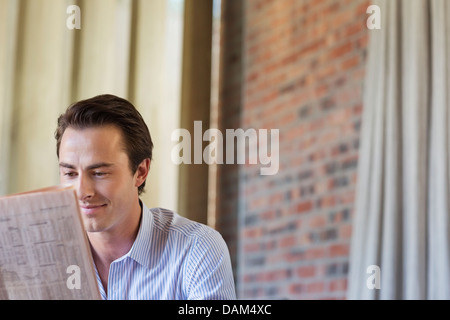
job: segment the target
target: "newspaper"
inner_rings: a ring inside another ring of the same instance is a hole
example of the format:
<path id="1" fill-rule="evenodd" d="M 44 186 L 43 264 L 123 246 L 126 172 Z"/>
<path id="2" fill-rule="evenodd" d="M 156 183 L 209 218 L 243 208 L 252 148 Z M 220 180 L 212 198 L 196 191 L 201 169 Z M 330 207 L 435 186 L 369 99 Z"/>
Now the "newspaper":
<path id="1" fill-rule="evenodd" d="M 47 300 L 52 299 L 63 300 L 74 299 L 81 300 L 101 299 L 96 279 L 95 271 L 89 244 L 82 222 L 75 191 L 72 187 L 55 186 L 26 193 L 8 196 L 0 198 L 0 299 L 21 300 Z"/>

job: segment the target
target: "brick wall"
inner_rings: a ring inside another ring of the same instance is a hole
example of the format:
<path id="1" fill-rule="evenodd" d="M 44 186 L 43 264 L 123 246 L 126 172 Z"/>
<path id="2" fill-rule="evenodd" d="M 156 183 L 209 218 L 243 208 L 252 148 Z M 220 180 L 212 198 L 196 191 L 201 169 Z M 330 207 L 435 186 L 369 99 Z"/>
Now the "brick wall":
<path id="1" fill-rule="evenodd" d="M 280 129 L 280 167 L 277 175 L 261 176 L 258 165 L 232 166 L 221 166 L 218 228 L 224 236 L 230 247 L 237 277 L 238 297 L 245 299 L 346 299 L 348 265 L 361 120 L 364 67 L 369 32 L 366 27 L 368 0 L 252 0 L 242 1 L 224 0 L 221 102 L 222 128 Z"/>

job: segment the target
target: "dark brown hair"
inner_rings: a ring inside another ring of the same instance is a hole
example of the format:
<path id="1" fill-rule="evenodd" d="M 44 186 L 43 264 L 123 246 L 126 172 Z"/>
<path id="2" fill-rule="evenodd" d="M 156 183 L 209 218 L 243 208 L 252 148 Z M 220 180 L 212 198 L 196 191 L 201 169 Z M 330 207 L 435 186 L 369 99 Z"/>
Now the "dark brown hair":
<path id="1" fill-rule="evenodd" d="M 55 132 L 57 155 L 59 159 L 59 150 L 63 134 L 68 127 L 80 129 L 109 125 L 113 125 L 120 129 L 122 133 L 129 162 L 132 174 L 135 173 L 140 163 L 147 158 L 152 159 L 152 153 L 153 145 L 149 130 L 142 117 L 135 107 L 128 101 L 114 95 L 107 94 L 103 95 L 99 95 L 89 99 L 79 101 L 69 106 L 65 112 L 58 119 L 58 126 Z M 145 180 L 138 189 L 139 196 L 144 190 Z"/>

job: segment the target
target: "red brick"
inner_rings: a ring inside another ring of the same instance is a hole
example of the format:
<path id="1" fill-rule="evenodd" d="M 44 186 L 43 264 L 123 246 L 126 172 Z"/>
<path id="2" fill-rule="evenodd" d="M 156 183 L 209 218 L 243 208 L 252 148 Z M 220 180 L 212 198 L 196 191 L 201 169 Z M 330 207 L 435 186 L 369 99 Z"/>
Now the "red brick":
<path id="1" fill-rule="evenodd" d="M 253 252 L 260 251 L 261 247 L 260 244 L 253 243 L 251 244 L 246 244 L 244 247 L 244 252 L 247 253 Z"/>
<path id="2" fill-rule="evenodd" d="M 266 281 L 272 282 L 273 281 L 280 281 L 285 279 L 289 277 L 289 273 L 287 270 L 283 269 L 279 270 L 277 270 L 268 272 L 265 274 L 264 279 Z"/>
<path id="3" fill-rule="evenodd" d="M 315 228 L 325 226 L 327 222 L 326 218 L 324 215 L 320 215 L 320 216 L 311 217 L 309 221 L 308 226 L 311 228 Z"/>
<path id="4" fill-rule="evenodd" d="M 319 248 L 311 248 L 305 251 L 305 259 L 308 260 L 314 260 L 322 258 L 326 256 L 325 248 L 321 247 L 317 247 Z"/>
<path id="5" fill-rule="evenodd" d="M 345 37 L 350 37 L 364 30 L 366 27 L 365 23 L 361 21 L 357 21 L 357 22 L 351 24 L 347 27 L 346 28 L 344 34 Z"/>
<path id="6" fill-rule="evenodd" d="M 316 52 L 319 49 L 323 47 L 326 43 L 325 39 L 322 38 L 304 47 L 299 51 L 299 55 L 305 55 Z"/>
<path id="7" fill-rule="evenodd" d="M 330 280 L 329 287 L 330 292 L 334 292 L 339 291 L 345 292 L 347 289 L 347 279 L 346 278 L 342 278 L 338 279 Z"/>
<path id="8" fill-rule="evenodd" d="M 244 235 L 243 233 L 244 238 L 257 238 L 261 237 L 263 233 L 261 228 L 259 227 L 255 227 L 257 228 L 248 228 L 244 230 Z"/>
<path id="9" fill-rule="evenodd" d="M 330 208 L 334 206 L 337 202 L 336 200 L 336 196 L 332 195 L 328 195 L 330 196 L 325 196 L 319 199 L 319 207 L 322 208 Z"/>
<path id="10" fill-rule="evenodd" d="M 366 48 L 368 45 L 369 38 L 367 34 L 365 34 L 359 38 L 356 42 L 356 45 L 360 48 Z"/>
<path id="11" fill-rule="evenodd" d="M 300 267 L 296 270 L 296 274 L 301 278 L 310 278 L 315 276 L 316 274 L 316 266 L 310 265 L 308 266 L 304 266 Z"/>
<path id="12" fill-rule="evenodd" d="M 269 221 L 274 219 L 275 215 L 275 212 L 273 210 L 269 210 L 264 212 L 261 214 L 261 219 L 265 221 L 269 220 Z"/>
<path id="13" fill-rule="evenodd" d="M 289 247 L 293 247 L 296 243 L 296 237 L 295 235 L 292 235 L 284 237 L 279 241 L 279 247 L 282 248 Z"/>
<path id="14" fill-rule="evenodd" d="M 349 254 L 349 245 L 347 244 L 331 244 L 329 248 L 329 254 L 331 257 L 344 256 L 348 256 Z"/>
<path id="15" fill-rule="evenodd" d="M 306 291 L 309 293 L 320 293 L 324 292 L 325 288 L 325 283 L 322 281 L 318 282 L 316 282 L 310 283 L 306 285 Z"/>
<path id="16" fill-rule="evenodd" d="M 367 9 L 370 5 L 370 3 L 369 1 L 365 1 L 358 5 L 355 10 L 355 16 L 359 17 L 362 16 L 368 17 L 367 13 Z"/>
<path id="17" fill-rule="evenodd" d="M 342 70 L 347 70 L 352 69 L 360 64 L 360 57 L 357 55 L 354 56 L 342 62 Z"/>
<path id="18" fill-rule="evenodd" d="M 353 47 L 353 45 L 351 42 L 347 42 L 337 47 L 330 52 L 328 57 L 331 61 L 332 60 L 336 59 L 352 51 Z"/>
<path id="19" fill-rule="evenodd" d="M 353 114 L 357 116 L 359 116 L 363 113 L 362 112 L 363 107 L 361 103 L 358 104 L 353 107 Z"/>
<path id="20" fill-rule="evenodd" d="M 311 210 L 313 206 L 313 202 L 311 201 L 304 201 L 306 202 L 299 203 L 296 207 L 296 212 L 298 213 L 302 213 L 307 212 Z"/>
<path id="21" fill-rule="evenodd" d="M 347 239 L 351 237 L 352 233 L 352 228 L 351 224 L 347 224 L 347 225 L 340 226 L 339 231 L 339 238 L 342 239 Z"/>

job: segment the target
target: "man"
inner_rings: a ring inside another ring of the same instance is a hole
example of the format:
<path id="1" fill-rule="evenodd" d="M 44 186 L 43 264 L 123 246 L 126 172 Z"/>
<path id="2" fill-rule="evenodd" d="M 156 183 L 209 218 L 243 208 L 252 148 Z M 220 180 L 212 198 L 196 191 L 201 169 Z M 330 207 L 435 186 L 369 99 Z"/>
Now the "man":
<path id="1" fill-rule="evenodd" d="M 152 158 L 153 145 L 149 131 L 142 117 L 132 104 L 126 100 L 113 95 L 101 95 L 80 101 L 72 105 L 59 117 L 56 135 L 61 184 L 71 183 L 76 189 L 83 221 L 90 243 L 101 295 L 105 299 L 235 299 L 235 291 L 228 248 L 218 232 L 204 225 L 184 218 L 169 210 L 158 208 L 149 209 L 139 198 L 144 189 Z"/>

